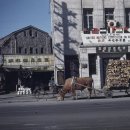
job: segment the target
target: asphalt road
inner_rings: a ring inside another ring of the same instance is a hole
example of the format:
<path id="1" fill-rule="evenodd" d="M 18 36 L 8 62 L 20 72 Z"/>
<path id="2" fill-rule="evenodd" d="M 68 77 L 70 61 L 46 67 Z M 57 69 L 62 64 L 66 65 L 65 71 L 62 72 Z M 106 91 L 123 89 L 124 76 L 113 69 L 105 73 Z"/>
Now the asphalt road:
<path id="1" fill-rule="evenodd" d="M 130 130 L 130 97 L 123 97 L 125 98 L 104 99 L 92 99 L 73 101 L 72 100 L 68 101 L 63 101 L 59 102 L 55 101 L 51 102 L 47 101 L 48 102 L 43 102 L 21 103 L 8 103 L 4 104 L 4 103 L 0 105 L 0 130 Z"/>

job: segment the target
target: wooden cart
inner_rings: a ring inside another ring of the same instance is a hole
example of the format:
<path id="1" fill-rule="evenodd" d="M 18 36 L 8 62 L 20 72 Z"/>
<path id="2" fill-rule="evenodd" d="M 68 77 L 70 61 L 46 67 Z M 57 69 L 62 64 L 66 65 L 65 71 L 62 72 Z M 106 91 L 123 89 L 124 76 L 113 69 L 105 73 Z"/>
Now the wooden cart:
<path id="1" fill-rule="evenodd" d="M 130 85 L 130 60 L 110 60 L 107 66 L 106 72 L 106 76 L 105 85 L 103 88 L 104 93 L 106 97 L 111 97 L 112 95 L 112 90 L 126 90 L 124 91 L 128 94 L 130 93 L 128 92 L 130 87 L 129 83 Z"/>

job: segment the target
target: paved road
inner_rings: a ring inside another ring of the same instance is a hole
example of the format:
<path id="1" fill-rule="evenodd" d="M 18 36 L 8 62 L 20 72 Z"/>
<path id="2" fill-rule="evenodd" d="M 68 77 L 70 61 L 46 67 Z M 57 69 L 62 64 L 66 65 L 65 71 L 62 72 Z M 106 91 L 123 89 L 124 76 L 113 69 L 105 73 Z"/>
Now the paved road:
<path id="1" fill-rule="evenodd" d="M 0 129 L 3 130 L 130 130 L 130 97 L 124 97 L 124 98 L 102 99 L 101 99 L 80 100 L 76 101 L 68 100 L 60 102 L 54 101 L 49 101 L 45 102 L 41 101 L 40 102 L 8 103 L 2 103 L 0 106 Z"/>

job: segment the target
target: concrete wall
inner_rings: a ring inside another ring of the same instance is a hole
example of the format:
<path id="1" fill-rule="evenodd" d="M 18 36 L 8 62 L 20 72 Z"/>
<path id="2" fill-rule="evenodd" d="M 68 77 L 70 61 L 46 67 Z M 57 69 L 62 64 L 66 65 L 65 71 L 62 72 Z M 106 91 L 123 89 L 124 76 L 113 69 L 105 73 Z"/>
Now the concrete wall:
<path id="1" fill-rule="evenodd" d="M 60 61 L 61 60 L 56 61 L 59 62 L 64 61 L 64 57 L 61 55 L 73 55 L 78 54 L 78 45 L 82 42 L 81 38 L 80 33 L 82 29 L 82 8 L 93 8 L 93 26 L 96 28 L 103 28 L 105 25 L 104 12 L 104 8 L 114 8 L 114 16 L 115 20 L 120 21 L 121 25 L 124 26 L 125 26 L 125 8 L 126 8 L 130 7 L 130 3 L 129 0 L 70 0 L 51 0 L 51 6 L 52 26 L 52 32 L 53 44 L 57 45 L 56 46 L 55 52 L 58 58 L 62 60 Z"/>
<path id="2" fill-rule="evenodd" d="M 77 54 L 77 48 L 79 44 L 80 42 L 81 44 L 80 32 L 82 29 L 82 17 L 81 12 L 82 14 L 81 7 L 81 1 L 79 0 L 60 0 L 62 1 L 55 0 L 53 4 L 52 2 L 53 5 L 51 5 L 52 17 L 52 24 L 53 22 L 52 28 L 52 32 L 53 42 L 56 46 L 58 43 L 58 47 L 61 47 L 61 49 L 64 53 L 64 55 L 72 55 Z"/>
<path id="3" fill-rule="evenodd" d="M 105 11 L 104 13 L 105 8 L 114 8 L 114 19 L 120 22 L 123 27 L 125 27 L 125 8 L 130 8 L 130 1 L 128 0 L 51 0 L 51 4 L 52 28 L 52 36 L 54 48 L 55 64 L 55 70 L 57 70 L 58 66 L 58 65 L 63 69 L 65 68 L 64 64 L 65 60 L 64 59 L 64 55 L 78 55 L 79 53 L 79 46 L 81 42 L 82 44 L 81 36 L 80 34 L 83 28 L 83 24 L 82 9 L 85 8 L 92 8 L 93 10 L 93 27 L 97 28 L 101 28 L 105 27 Z M 101 75 L 99 74 L 101 70 L 100 71 L 101 65 L 101 60 L 99 56 L 97 54 L 97 61 L 96 59 L 97 69 L 97 75 L 93 75 L 94 80 L 95 79 L 97 85 L 97 89 L 101 84 Z M 91 49 L 86 47 L 86 51 L 81 58 L 84 60 L 78 62 L 84 62 L 88 64 L 89 64 L 88 59 L 88 55 L 89 53 L 93 53 Z M 89 68 L 83 68 L 82 70 L 80 65 L 80 76 L 89 76 Z"/>

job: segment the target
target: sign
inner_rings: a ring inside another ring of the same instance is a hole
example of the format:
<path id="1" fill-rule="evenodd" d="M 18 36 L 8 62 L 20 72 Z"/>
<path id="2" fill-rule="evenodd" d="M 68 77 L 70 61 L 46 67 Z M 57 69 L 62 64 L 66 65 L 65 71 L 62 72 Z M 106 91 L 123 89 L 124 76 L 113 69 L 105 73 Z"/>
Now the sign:
<path id="1" fill-rule="evenodd" d="M 4 66 L 12 68 L 17 68 L 21 65 L 26 68 L 26 67 L 31 68 L 38 70 L 53 70 L 54 63 L 54 59 L 53 55 L 4 55 Z"/>
<path id="2" fill-rule="evenodd" d="M 130 44 L 130 33 L 113 33 L 99 34 L 87 34 L 81 33 L 82 41 L 83 41 L 83 45 L 89 45 L 93 44 L 93 45 L 95 44 L 96 45 L 100 43 L 102 44 L 106 44 L 115 43 L 122 44 L 126 43 Z"/>
<path id="3" fill-rule="evenodd" d="M 128 52 L 128 46 L 99 46 L 97 47 L 96 48 L 96 52 L 99 53 L 124 53 Z"/>

